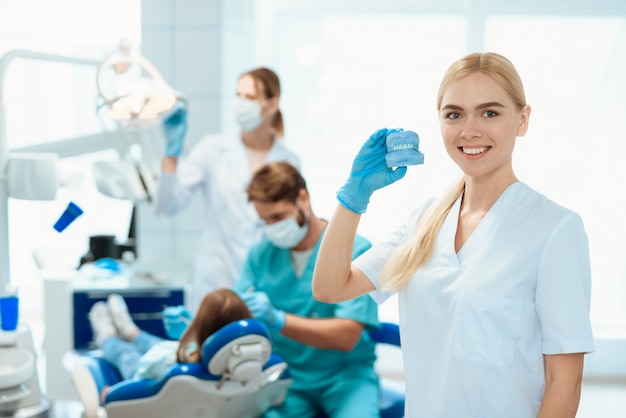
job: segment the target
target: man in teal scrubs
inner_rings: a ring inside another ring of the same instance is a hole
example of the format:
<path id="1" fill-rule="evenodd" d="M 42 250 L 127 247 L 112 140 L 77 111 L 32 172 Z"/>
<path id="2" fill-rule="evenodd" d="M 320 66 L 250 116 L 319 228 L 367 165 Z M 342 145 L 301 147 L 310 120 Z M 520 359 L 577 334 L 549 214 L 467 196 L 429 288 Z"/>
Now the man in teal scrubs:
<path id="1" fill-rule="evenodd" d="M 274 351 L 285 359 L 294 380 L 284 404 L 270 410 L 264 417 L 316 417 L 321 411 L 331 418 L 352 417 L 379 417 L 378 400 L 378 380 L 373 367 L 375 356 L 374 344 L 365 330 L 379 327 L 376 303 L 367 295 L 337 304 L 328 304 L 317 301 L 312 295 L 311 282 L 316 258 L 327 222 L 313 214 L 305 181 L 297 170 L 287 163 L 278 162 L 265 165 L 256 172 L 248 186 L 247 193 L 264 225 L 264 239 L 251 249 L 240 278 L 234 285 L 234 290 L 240 293 L 255 317 L 265 323 L 271 331 Z M 357 235 L 353 247 L 353 260 L 372 246 L 367 240 Z"/>

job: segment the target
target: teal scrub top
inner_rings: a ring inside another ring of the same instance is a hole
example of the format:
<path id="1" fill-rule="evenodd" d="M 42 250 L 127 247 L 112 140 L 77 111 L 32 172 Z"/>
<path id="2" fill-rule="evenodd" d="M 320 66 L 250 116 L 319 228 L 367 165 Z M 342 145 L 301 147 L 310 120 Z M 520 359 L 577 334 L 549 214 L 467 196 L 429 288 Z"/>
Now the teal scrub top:
<path id="1" fill-rule="evenodd" d="M 377 305 L 369 295 L 336 304 L 329 304 L 317 301 L 312 294 L 312 276 L 323 233 L 321 233 L 302 276 L 297 277 L 290 258 L 290 250 L 278 248 L 265 239 L 251 249 L 240 278 L 234 285 L 235 292 L 242 293 L 252 289 L 266 293 L 275 308 L 298 316 L 312 318 L 341 318 L 354 320 L 364 324 L 367 329 L 379 328 Z M 375 347 L 365 329 L 360 340 L 351 352 L 316 348 L 303 344 L 272 331 L 273 350 L 286 360 L 294 381 L 292 389 L 305 389 L 322 387 L 340 377 L 339 370 L 355 367 L 372 368 L 375 358 Z M 357 234 L 353 249 L 353 259 L 363 253 L 371 247 L 370 242 Z"/>

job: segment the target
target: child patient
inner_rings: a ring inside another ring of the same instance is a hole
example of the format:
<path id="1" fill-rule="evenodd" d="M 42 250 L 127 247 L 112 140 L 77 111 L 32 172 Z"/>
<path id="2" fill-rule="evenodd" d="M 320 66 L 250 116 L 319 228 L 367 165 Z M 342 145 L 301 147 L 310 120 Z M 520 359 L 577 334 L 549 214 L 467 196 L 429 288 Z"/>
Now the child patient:
<path id="1" fill-rule="evenodd" d="M 178 341 L 166 340 L 139 329 L 130 316 L 124 298 L 117 294 L 110 294 L 106 302 L 102 301 L 95 303 L 89 313 L 89 318 L 96 344 L 102 349 L 104 358 L 118 368 L 123 379 L 142 378 L 154 378 L 178 362 L 201 362 L 201 347 L 206 338 L 224 326 L 235 321 L 252 317 L 247 305 L 236 293 L 229 289 L 219 289 L 205 295 L 194 319 Z M 102 400 L 108 391 L 108 386 L 101 395 Z"/>

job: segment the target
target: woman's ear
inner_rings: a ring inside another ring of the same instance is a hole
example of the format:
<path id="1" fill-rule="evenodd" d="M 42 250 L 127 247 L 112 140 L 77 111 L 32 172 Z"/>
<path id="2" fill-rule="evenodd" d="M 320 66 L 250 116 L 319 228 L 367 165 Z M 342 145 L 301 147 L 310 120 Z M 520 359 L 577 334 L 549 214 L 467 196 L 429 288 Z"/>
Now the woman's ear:
<path id="1" fill-rule="evenodd" d="M 279 102 L 279 98 L 277 97 L 272 97 L 274 98 L 267 99 L 266 103 L 267 103 L 266 107 L 268 114 L 274 114 L 278 111 L 279 107 L 278 106 Z"/>
<path id="2" fill-rule="evenodd" d="M 310 202 L 309 195 L 306 189 L 302 188 L 298 191 L 298 200 L 306 207 L 310 207 Z"/>
<path id="3" fill-rule="evenodd" d="M 529 119 L 530 117 L 531 109 L 530 105 L 525 105 L 523 109 L 522 110 L 520 117 L 520 123 L 518 128 L 517 135 L 519 137 L 524 136 L 528 129 L 529 125 Z"/>

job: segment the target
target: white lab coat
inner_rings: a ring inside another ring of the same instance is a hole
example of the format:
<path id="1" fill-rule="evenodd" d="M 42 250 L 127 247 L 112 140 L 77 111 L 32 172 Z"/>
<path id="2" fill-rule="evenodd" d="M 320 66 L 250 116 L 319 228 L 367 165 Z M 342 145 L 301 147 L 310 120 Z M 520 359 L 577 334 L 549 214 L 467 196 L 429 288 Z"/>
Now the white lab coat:
<path id="1" fill-rule="evenodd" d="M 245 190 L 251 178 L 251 174 L 245 147 L 238 134 L 218 134 L 205 137 L 193 148 L 187 157 L 179 161 L 176 173 L 162 173 L 158 181 L 155 203 L 157 211 L 169 215 L 174 214 L 185 207 L 195 192 L 201 191 L 204 199 L 204 227 L 201 244 L 194 267 L 193 288 L 192 299 L 188 305 L 194 313 L 206 292 L 225 287 L 231 287 L 238 278 L 243 264 L 251 246 L 261 239 L 260 221 L 253 206 L 248 201 Z M 276 139 L 265 162 L 286 161 L 299 168 L 300 160 L 296 155 L 285 147 L 282 141 Z"/>
<path id="2" fill-rule="evenodd" d="M 587 237 L 580 216 L 556 204 L 519 181 L 508 187 L 485 216 L 457 254 L 454 247 L 461 197 L 457 200 L 441 227 L 431 259 L 398 294 L 399 312 L 407 394 L 406 416 L 412 418 L 485 417 L 536 418 L 544 389 L 544 355 L 594 351 L 594 344 L 589 317 L 591 276 Z M 384 243 L 376 244 L 353 263 L 378 287 L 371 295 L 380 303 L 391 294 L 380 291 L 377 275 L 391 253 L 412 235 L 417 221 L 427 208 L 422 208 Z"/>

